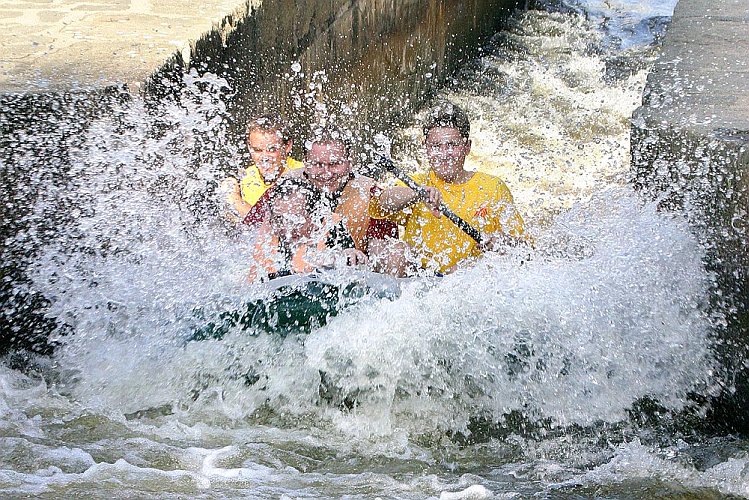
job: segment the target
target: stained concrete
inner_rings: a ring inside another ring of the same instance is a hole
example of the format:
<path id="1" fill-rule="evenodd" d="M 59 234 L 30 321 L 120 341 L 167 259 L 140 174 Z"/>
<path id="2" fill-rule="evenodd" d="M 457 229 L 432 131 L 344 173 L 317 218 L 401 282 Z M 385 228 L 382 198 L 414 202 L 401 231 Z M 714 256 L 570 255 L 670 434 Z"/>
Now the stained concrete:
<path id="1" fill-rule="evenodd" d="M 502 21 L 519 2 L 515 0 L 266 0 L 252 12 L 227 17 L 221 25 L 193 44 L 189 54 L 179 53 L 148 82 L 146 92 L 162 97 L 180 91 L 173 84 L 176 74 L 185 73 L 190 67 L 219 75 L 227 80 L 233 94 L 227 101 L 230 116 L 236 121 L 235 131 L 241 132 L 246 119 L 264 109 L 279 108 L 291 121 L 296 135 L 303 135 L 307 124 L 318 118 L 317 102 L 324 102 L 337 116 L 337 120 L 367 138 L 367 130 L 387 130 L 403 116 L 422 104 L 462 62 L 475 56 L 482 40 L 499 30 Z M 304 98 L 313 83 L 322 83 L 313 103 Z"/>
<path id="2" fill-rule="evenodd" d="M 671 126 L 688 128 L 696 133 L 706 134 L 718 129 L 749 130 L 749 3 L 742 0 L 681 0 L 676 7 L 671 25 L 663 42 L 662 52 L 648 80 L 641 116 L 668 122 Z"/>
<path id="3" fill-rule="evenodd" d="M 662 207 L 686 214 L 700 240 L 707 249 L 707 267 L 717 273 L 718 281 L 713 298 L 715 306 L 729 320 L 717 346 L 726 359 L 728 371 L 739 380 L 738 402 L 732 401 L 726 405 L 726 421 L 738 421 L 738 425 L 749 432 L 749 417 L 738 418 L 749 410 L 749 375 L 743 365 L 749 351 L 749 3 L 745 0 L 680 0 L 662 44 L 660 57 L 648 78 L 642 105 L 633 115 L 631 151 L 635 185 L 649 196 L 658 200 Z"/>
<path id="4" fill-rule="evenodd" d="M 633 115 L 632 160 L 636 185 L 651 195 L 659 198 L 665 206 L 686 208 L 704 241 L 712 250 L 713 261 L 722 271 L 733 291 L 746 293 L 749 262 L 747 255 L 749 200 L 749 4 L 745 0 L 679 0 L 663 43 L 661 54 L 648 79 L 642 106 Z"/>
<path id="5" fill-rule="evenodd" d="M 247 11 L 248 2 L 240 0 L 201 0 L 197 2 L 176 0 L 0 0 L 0 28 L 3 32 L 0 42 L 0 93 L 37 91 L 42 92 L 101 88 L 108 85 L 129 84 L 136 87 L 166 61 L 173 53 L 189 50 L 190 44 L 219 24 L 228 15 L 236 11 Z M 261 1 L 249 2 L 258 5 Z"/>
<path id="6" fill-rule="evenodd" d="M 0 26 L 7 34 L 0 39 L 0 95 L 35 92 L 56 94 L 94 90 L 115 86 L 161 99 L 169 94 L 178 96 L 181 75 L 193 69 L 225 77 L 232 88 L 226 98 L 230 116 L 240 123 L 270 101 L 294 118 L 312 112 L 292 104 L 292 97 L 304 92 L 316 72 L 324 72 L 328 82 L 322 91 L 329 102 L 356 106 L 358 121 L 366 121 L 378 127 L 386 127 L 392 114 L 405 114 L 423 102 L 461 62 L 474 55 L 483 37 L 493 34 L 506 14 L 520 2 L 511 0 L 209 0 L 196 3 L 179 0 L 15 0 L 0 0 Z M 298 61 L 302 70 L 294 75 L 291 68 Z"/>

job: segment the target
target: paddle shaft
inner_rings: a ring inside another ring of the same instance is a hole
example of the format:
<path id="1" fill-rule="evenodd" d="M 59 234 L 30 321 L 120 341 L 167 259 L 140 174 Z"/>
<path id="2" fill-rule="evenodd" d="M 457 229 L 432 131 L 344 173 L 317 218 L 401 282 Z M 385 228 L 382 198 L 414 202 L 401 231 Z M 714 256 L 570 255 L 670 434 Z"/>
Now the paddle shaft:
<path id="1" fill-rule="evenodd" d="M 407 186 L 415 192 L 420 198 L 424 200 L 428 198 L 428 192 L 425 187 L 419 184 L 410 177 L 402 172 L 389 158 L 382 156 L 378 161 L 384 168 L 392 173 Z M 448 207 L 444 203 L 440 203 L 439 207 L 439 211 L 465 233 L 470 237 L 481 247 L 483 240 L 481 233 L 455 213 Z"/>

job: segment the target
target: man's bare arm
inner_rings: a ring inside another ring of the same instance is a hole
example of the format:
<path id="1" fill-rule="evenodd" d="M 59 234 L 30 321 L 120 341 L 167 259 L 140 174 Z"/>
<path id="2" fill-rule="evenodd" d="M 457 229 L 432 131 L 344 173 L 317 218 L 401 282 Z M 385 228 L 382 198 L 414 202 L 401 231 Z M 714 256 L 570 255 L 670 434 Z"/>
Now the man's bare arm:
<path id="1" fill-rule="evenodd" d="M 220 188 L 221 192 L 225 193 L 225 200 L 227 207 L 242 219 L 248 214 L 252 206 L 243 200 L 241 194 L 239 182 L 234 177 L 230 177 L 221 182 Z"/>
<path id="2" fill-rule="evenodd" d="M 435 187 L 425 187 L 424 189 L 427 194 L 427 199 L 423 199 L 414 191 L 408 187 L 402 186 L 394 186 L 383 190 L 378 199 L 380 209 L 385 213 L 389 215 L 400 211 L 418 201 L 424 201 L 427 205 L 438 218 L 441 214 L 439 208 L 442 201 L 441 193 Z"/>

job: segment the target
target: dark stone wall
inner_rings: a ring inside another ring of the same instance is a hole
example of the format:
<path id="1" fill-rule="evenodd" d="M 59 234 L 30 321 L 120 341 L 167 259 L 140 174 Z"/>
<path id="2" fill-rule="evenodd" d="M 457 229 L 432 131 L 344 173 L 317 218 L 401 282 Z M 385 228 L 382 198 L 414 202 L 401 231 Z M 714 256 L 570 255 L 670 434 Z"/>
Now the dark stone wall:
<path id="1" fill-rule="evenodd" d="M 519 0 L 317 0 L 267 0 L 257 9 L 240 18 L 228 17 L 221 26 L 195 43 L 188 62 L 179 53 L 148 82 L 147 93 L 161 97 L 176 91 L 174 74 L 195 69 L 220 75 L 229 81 L 233 95 L 227 99 L 238 142 L 246 120 L 262 110 L 279 109 L 290 119 L 297 136 L 304 136 L 308 123 L 316 119 L 315 103 L 305 99 L 310 84 L 321 79 L 317 72 L 324 72 L 326 80 L 317 92 L 317 101 L 322 101 L 349 127 L 367 139 L 371 131 L 386 131 L 424 102 L 462 62 L 476 55 L 482 40 L 500 29 L 502 21 L 517 4 Z M 291 68 L 296 61 L 301 65 L 301 71 L 295 75 Z M 340 113 L 343 106 L 353 107 L 352 114 Z"/>
<path id="2" fill-rule="evenodd" d="M 716 273 L 717 281 L 713 296 L 714 306 L 728 321 L 716 331 L 716 350 L 724 363 L 726 390 L 713 409 L 714 424 L 749 432 L 749 372 L 745 366 L 749 351 L 749 52 L 749 3 L 737 0 L 680 0 L 662 45 L 661 54 L 648 79 L 642 106 L 633 115 L 631 149 L 634 183 L 647 196 L 657 199 L 663 208 L 685 213 L 707 251 L 706 267 Z"/>

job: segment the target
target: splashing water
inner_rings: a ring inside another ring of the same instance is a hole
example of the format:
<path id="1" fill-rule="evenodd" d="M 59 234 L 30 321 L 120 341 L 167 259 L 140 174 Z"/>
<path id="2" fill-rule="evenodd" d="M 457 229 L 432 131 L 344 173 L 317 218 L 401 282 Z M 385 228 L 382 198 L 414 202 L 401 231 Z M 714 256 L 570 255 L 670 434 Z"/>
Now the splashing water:
<path id="1" fill-rule="evenodd" d="M 712 277 L 702 266 L 703 253 L 683 221 L 640 200 L 627 185 L 629 116 L 638 103 L 652 55 L 653 18 L 670 13 L 665 2 L 649 4 L 579 2 L 568 13 L 531 11 L 514 16 L 509 32 L 496 36 L 490 53 L 461 72 L 443 95 L 466 108 L 473 121 L 471 167 L 499 175 L 508 183 L 537 241 L 535 255 L 495 255 L 444 279 L 405 281 L 398 300 L 364 301 L 307 335 L 272 336 L 231 330 L 222 340 L 187 341 L 199 323 L 195 307 L 230 308 L 264 292 L 242 282 L 253 234 L 227 232 L 215 212 L 211 187 L 242 159 L 223 139 L 223 81 L 210 75 L 187 75 L 185 106 L 166 107 L 156 119 L 138 99 L 88 129 L 86 144 L 75 156 L 70 184 L 53 188 L 35 209 L 41 213 L 63 200 L 74 207 L 70 223 L 33 264 L 34 287 L 52 302 L 48 313 L 68 325 L 53 358 L 39 360 L 38 374 L 23 374 L 2 366 L 0 373 L 1 454 L 0 489 L 11 494 L 160 496 L 218 495 L 423 498 L 432 496 L 521 498 L 536 494 L 627 496 L 627 489 L 745 494 L 746 443 L 726 438 L 690 445 L 658 435 L 652 444 L 627 424 L 633 405 L 646 398 L 670 412 L 690 406 L 689 394 L 714 394 L 719 366 L 709 349 L 713 318 L 706 303 Z M 419 160 L 417 130 L 401 132 L 402 160 L 416 167 Z M 513 414 L 548 434 L 547 438 L 524 435 Z M 727 450 L 695 466 L 694 456 L 722 446 Z M 481 422 L 490 430 L 481 438 Z"/>
<path id="2" fill-rule="evenodd" d="M 448 277 L 425 289 L 422 282 L 406 285 L 399 300 L 365 304 L 303 338 L 249 337 L 241 331 L 219 341 L 184 343 L 191 324 L 181 324 L 179 302 L 168 307 L 141 303 L 138 299 L 120 300 L 112 312 L 97 310 L 57 353 L 60 365 L 79 371 L 71 389 L 78 399 L 127 413 L 167 404 L 192 405 L 190 398 L 206 384 L 222 390 L 223 410 L 230 418 L 241 418 L 267 404 L 276 410 L 295 414 L 317 414 L 320 410 L 320 371 L 342 396 L 357 399 L 357 419 L 384 414 L 389 423 L 372 421 L 362 430 L 383 429 L 384 434 L 403 429 L 419 434 L 437 431 L 464 431 L 470 419 L 484 415 L 495 420 L 512 410 L 525 410 L 552 417 L 561 424 L 620 420 L 635 399 L 648 395 L 679 409 L 688 390 L 706 391 L 712 366 L 707 337 L 710 325 L 703 294 L 709 278 L 701 271 L 700 254 L 682 222 L 664 219 L 649 206 L 639 206 L 638 201 L 615 190 L 587 208 L 573 211 L 564 216 L 564 231 L 573 233 L 586 244 L 577 257 L 540 255 L 521 265 L 517 256 L 487 258 L 476 267 Z M 263 382 L 249 387 L 242 375 L 251 371 L 263 374 Z M 163 372 L 157 384 L 145 374 Z M 692 354 L 688 363 L 679 362 L 686 349 Z M 590 216 L 605 208 L 608 215 Z"/>

